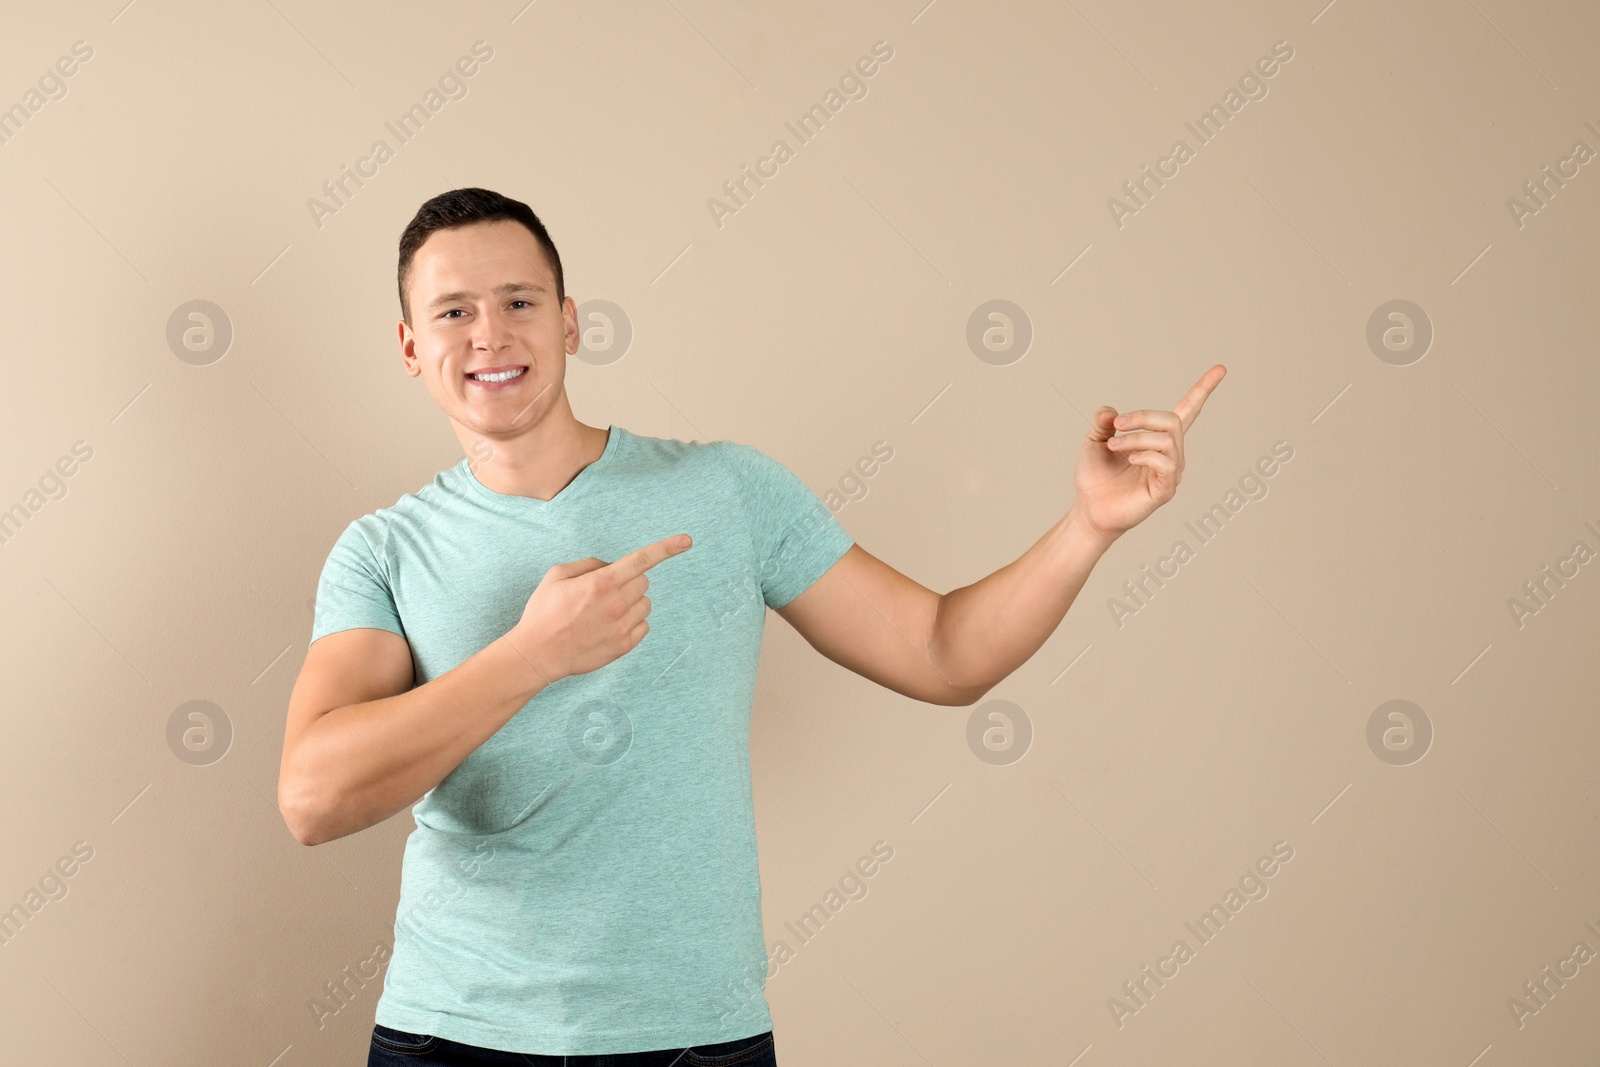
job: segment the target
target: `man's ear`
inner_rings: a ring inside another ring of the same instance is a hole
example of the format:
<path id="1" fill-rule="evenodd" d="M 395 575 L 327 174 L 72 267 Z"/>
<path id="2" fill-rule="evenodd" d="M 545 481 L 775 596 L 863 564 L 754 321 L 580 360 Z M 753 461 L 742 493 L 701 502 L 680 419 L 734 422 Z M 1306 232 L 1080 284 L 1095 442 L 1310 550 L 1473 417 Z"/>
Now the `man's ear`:
<path id="1" fill-rule="evenodd" d="M 581 346 L 581 332 L 577 320 L 576 305 L 574 300 L 569 294 L 564 300 L 562 305 L 563 313 L 565 350 L 567 355 L 575 355 Z"/>
<path id="2" fill-rule="evenodd" d="M 415 340 L 414 335 L 407 323 L 402 318 L 397 325 L 402 358 L 405 372 L 408 376 L 416 377 L 420 375 L 420 364 L 414 348 Z"/>

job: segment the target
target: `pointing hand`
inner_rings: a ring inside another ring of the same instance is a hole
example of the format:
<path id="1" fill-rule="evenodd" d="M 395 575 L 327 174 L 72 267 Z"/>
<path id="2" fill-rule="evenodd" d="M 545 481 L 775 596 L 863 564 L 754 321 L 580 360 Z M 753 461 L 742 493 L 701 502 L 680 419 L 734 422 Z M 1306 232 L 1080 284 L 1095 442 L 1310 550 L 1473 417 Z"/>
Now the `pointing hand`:
<path id="1" fill-rule="evenodd" d="M 650 629 L 646 619 L 651 609 L 646 572 L 656 565 L 687 550 L 693 542 L 686 534 L 678 534 L 634 551 L 609 564 L 594 557 L 552 566 L 530 596 L 520 621 L 507 636 L 521 653 L 549 682 L 598 669 L 636 647 Z"/>
<path id="2" fill-rule="evenodd" d="M 1101 406 L 1093 413 L 1080 460 L 1074 474 L 1075 497 L 1072 508 L 1088 531 L 1110 543 L 1173 497 L 1184 469 L 1184 434 L 1199 415 L 1204 402 L 1227 372 L 1219 363 L 1208 370 L 1170 411 L 1137 409 L 1120 415 L 1114 407 Z"/>

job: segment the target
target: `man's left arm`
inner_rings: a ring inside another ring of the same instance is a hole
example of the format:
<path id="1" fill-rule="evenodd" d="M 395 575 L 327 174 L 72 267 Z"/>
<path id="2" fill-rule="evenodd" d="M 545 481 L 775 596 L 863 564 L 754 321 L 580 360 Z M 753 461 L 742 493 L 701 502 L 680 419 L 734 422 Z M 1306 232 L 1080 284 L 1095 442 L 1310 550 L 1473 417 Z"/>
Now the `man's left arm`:
<path id="1" fill-rule="evenodd" d="M 1033 656 L 1063 619 L 1098 560 L 1116 539 L 1174 495 L 1184 465 L 1183 436 L 1226 371 L 1219 364 L 1208 371 L 1171 411 L 1137 410 L 1120 415 L 1107 405 L 1095 410 L 1074 477 L 1076 495 L 1068 513 L 1018 559 L 976 582 L 940 595 L 854 545 L 818 580 L 778 611 L 816 650 L 835 662 L 902 695 L 940 705 L 970 705 Z"/>

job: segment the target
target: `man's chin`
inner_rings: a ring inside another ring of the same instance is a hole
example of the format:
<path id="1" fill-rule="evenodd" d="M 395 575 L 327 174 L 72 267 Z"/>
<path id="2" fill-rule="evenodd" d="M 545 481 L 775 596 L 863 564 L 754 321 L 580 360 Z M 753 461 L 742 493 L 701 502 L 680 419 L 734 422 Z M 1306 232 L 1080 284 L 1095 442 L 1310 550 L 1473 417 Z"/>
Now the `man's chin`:
<path id="1" fill-rule="evenodd" d="M 502 438 L 526 431 L 536 422 L 535 413 L 531 408 L 519 412 L 489 413 L 471 410 L 463 411 L 451 420 L 474 434 L 489 438 Z"/>

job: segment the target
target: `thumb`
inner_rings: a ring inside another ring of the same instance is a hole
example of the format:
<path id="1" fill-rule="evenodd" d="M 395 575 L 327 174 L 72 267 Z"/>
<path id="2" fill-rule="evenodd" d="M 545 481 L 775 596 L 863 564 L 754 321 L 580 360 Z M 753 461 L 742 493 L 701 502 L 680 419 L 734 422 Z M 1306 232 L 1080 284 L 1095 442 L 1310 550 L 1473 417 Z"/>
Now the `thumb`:
<path id="1" fill-rule="evenodd" d="M 1118 413 L 1116 409 L 1108 405 L 1101 405 L 1092 414 L 1087 439 L 1094 442 L 1102 442 L 1115 436 L 1114 420 Z"/>
<path id="2" fill-rule="evenodd" d="M 588 557 L 580 560 L 556 564 L 551 567 L 547 573 L 559 580 L 578 576 L 607 565 L 606 562 L 595 557 Z"/>

